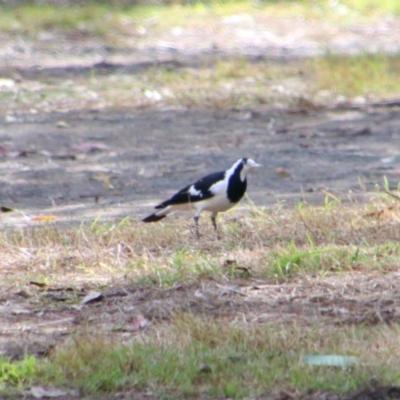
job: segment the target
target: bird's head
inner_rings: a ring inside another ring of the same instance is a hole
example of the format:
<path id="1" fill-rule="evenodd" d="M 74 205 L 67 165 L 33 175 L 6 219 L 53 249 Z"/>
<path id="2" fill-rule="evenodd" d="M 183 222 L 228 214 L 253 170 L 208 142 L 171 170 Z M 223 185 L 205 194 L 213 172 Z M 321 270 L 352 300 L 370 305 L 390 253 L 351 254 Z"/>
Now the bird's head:
<path id="1" fill-rule="evenodd" d="M 249 158 L 244 158 L 240 159 L 233 165 L 232 170 L 240 173 L 240 177 L 243 182 L 246 178 L 247 174 L 251 171 L 257 168 L 262 167 L 262 165 L 257 163 L 253 160 Z"/>
<path id="2" fill-rule="evenodd" d="M 262 167 L 262 165 L 257 163 L 252 159 L 246 158 L 242 158 L 241 161 L 243 166 L 243 170 L 248 171 L 250 171 L 256 168 Z"/>

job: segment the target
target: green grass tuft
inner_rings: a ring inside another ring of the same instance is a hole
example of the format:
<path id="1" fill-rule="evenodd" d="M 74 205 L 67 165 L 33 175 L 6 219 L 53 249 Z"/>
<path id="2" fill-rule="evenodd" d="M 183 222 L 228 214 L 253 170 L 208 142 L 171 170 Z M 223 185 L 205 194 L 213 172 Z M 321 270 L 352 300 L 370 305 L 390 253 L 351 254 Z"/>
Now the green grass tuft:
<path id="1" fill-rule="evenodd" d="M 88 394 L 108 393 L 123 389 L 150 390 L 161 395 L 169 394 L 178 397 L 197 394 L 214 397 L 230 396 L 236 398 L 258 395 L 268 388 L 284 385 L 287 390 L 324 390 L 338 392 L 345 392 L 358 388 L 373 376 L 383 380 L 395 378 L 397 374 L 394 368 L 399 363 L 392 357 L 387 365 L 384 354 L 377 352 L 376 346 L 381 332 L 395 341 L 396 328 L 376 328 L 350 327 L 328 330 L 318 325 L 305 329 L 289 324 L 277 330 L 269 326 L 222 324 L 208 319 L 198 318 L 188 315 L 179 315 L 173 319 L 169 328 L 159 330 L 142 341 L 135 341 L 131 344 L 118 344 L 100 336 L 89 336 L 75 337 L 72 343 L 64 346 L 55 353 L 51 360 L 42 365 L 42 380 L 56 381 L 60 386 L 71 385 Z M 303 354 L 328 354 L 355 355 L 361 358 L 361 363 L 353 368 L 313 367 L 305 365 L 300 361 Z M 373 359 L 374 365 L 372 369 L 369 365 Z"/>
<path id="2" fill-rule="evenodd" d="M 37 365 L 37 361 L 35 357 L 31 356 L 25 356 L 24 360 L 18 361 L 11 361 L 5 357 L 0 357 L 0 393 L 2 387 L 9 386 L 20 388 L 20 389 L 26 386 L 31 384 L 36 373 Z"/>

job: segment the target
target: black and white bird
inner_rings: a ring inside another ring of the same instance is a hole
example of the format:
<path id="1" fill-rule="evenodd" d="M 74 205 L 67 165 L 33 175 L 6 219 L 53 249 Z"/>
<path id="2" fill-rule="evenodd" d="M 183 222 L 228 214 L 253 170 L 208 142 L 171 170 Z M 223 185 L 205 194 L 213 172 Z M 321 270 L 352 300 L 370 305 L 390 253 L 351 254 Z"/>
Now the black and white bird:
<path id="1" fill-rule="evenodd" d="M 246 192 L 247 184 L 247 174 L 252 170 L 262 166 L 251 159 L 245 158 L 241 158 L 234 163 L 228 170 L 210 174 L 200 179 L 196 182 L 185 187 L 170 198 L 155 206 L 157 211 L 143 219 L 144 222 L 156 222 L 166 217 L 166 215 L 176 210 L 189 210 L 193 209 L 196 211 L 194 216 L 197 238 L 200 238 L 198 223 L 200 215 L 203 211 L 207 211 L 211 212 L 211 218 L 214 229 L 218 233 L 216 219 L 218 213 L 226 211 L 236 205 L 242 198 Z"/>

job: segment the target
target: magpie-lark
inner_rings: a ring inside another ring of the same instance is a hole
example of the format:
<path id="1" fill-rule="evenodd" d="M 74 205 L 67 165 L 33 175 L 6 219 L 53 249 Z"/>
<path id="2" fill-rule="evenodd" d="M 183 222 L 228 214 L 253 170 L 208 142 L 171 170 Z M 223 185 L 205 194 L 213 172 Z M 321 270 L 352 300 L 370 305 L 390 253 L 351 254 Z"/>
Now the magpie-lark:
<path id="1" fill-rule="evenodd" d="M 247 177 L 248 171 L 262 166 L 251 159 L 245 158 L 241 158 L 233 164 L 231 168 L 227 170 L 210 174 L 202 178 L 196 182 L 185 187 L 170 198 L 155 206 L 156 212 L 143 219 L 144 222 L 156 222 L 166 217 L 166 215 L 176 210 L 186 210 L 195 209 L 196 211 L 194 218 L 197 238 L 200 238 L 198 223 L 202 211 L 211 211 L 211 218 L 213 226 L 218 235 L 216 220 L 217 214 L 228 210 L 238 203 L 244 195 L 247 187 Z"/>

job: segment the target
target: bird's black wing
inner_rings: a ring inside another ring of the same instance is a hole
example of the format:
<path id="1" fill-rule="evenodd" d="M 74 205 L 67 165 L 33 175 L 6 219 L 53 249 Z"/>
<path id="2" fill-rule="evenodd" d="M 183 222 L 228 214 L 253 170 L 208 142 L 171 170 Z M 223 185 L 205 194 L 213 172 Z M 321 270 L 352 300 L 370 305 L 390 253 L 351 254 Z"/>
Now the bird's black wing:
<path id="1" fill-rule="evenodd" d="M 207 199 L 213 197 L 213 195 L 210 190 L 211 186 L 217 182 L 223 180 L 225 176 L 225 170 L 220 172 L 213 173 L 204 177 L 192 184 L 187 186 L 178 192 L 169 199 L 161 203 L 154 208 L 159 209 L 172 205 L 177 205 L 195 202 Z"/>
<path id="2" fill-rule="evenodd" d="M 202 178 L 193 184 L 195 190 L 201 191 L 203 194 L 209 193 L 208 197 L 212 197 L 213 196 L 211 192 L 208 190 L 212 187 L 211 186 L 220 181 L 224 180 L 225 175 L 225 171 L 221 171 L 219 172 L 213 173 L 206 176 Z"/>

